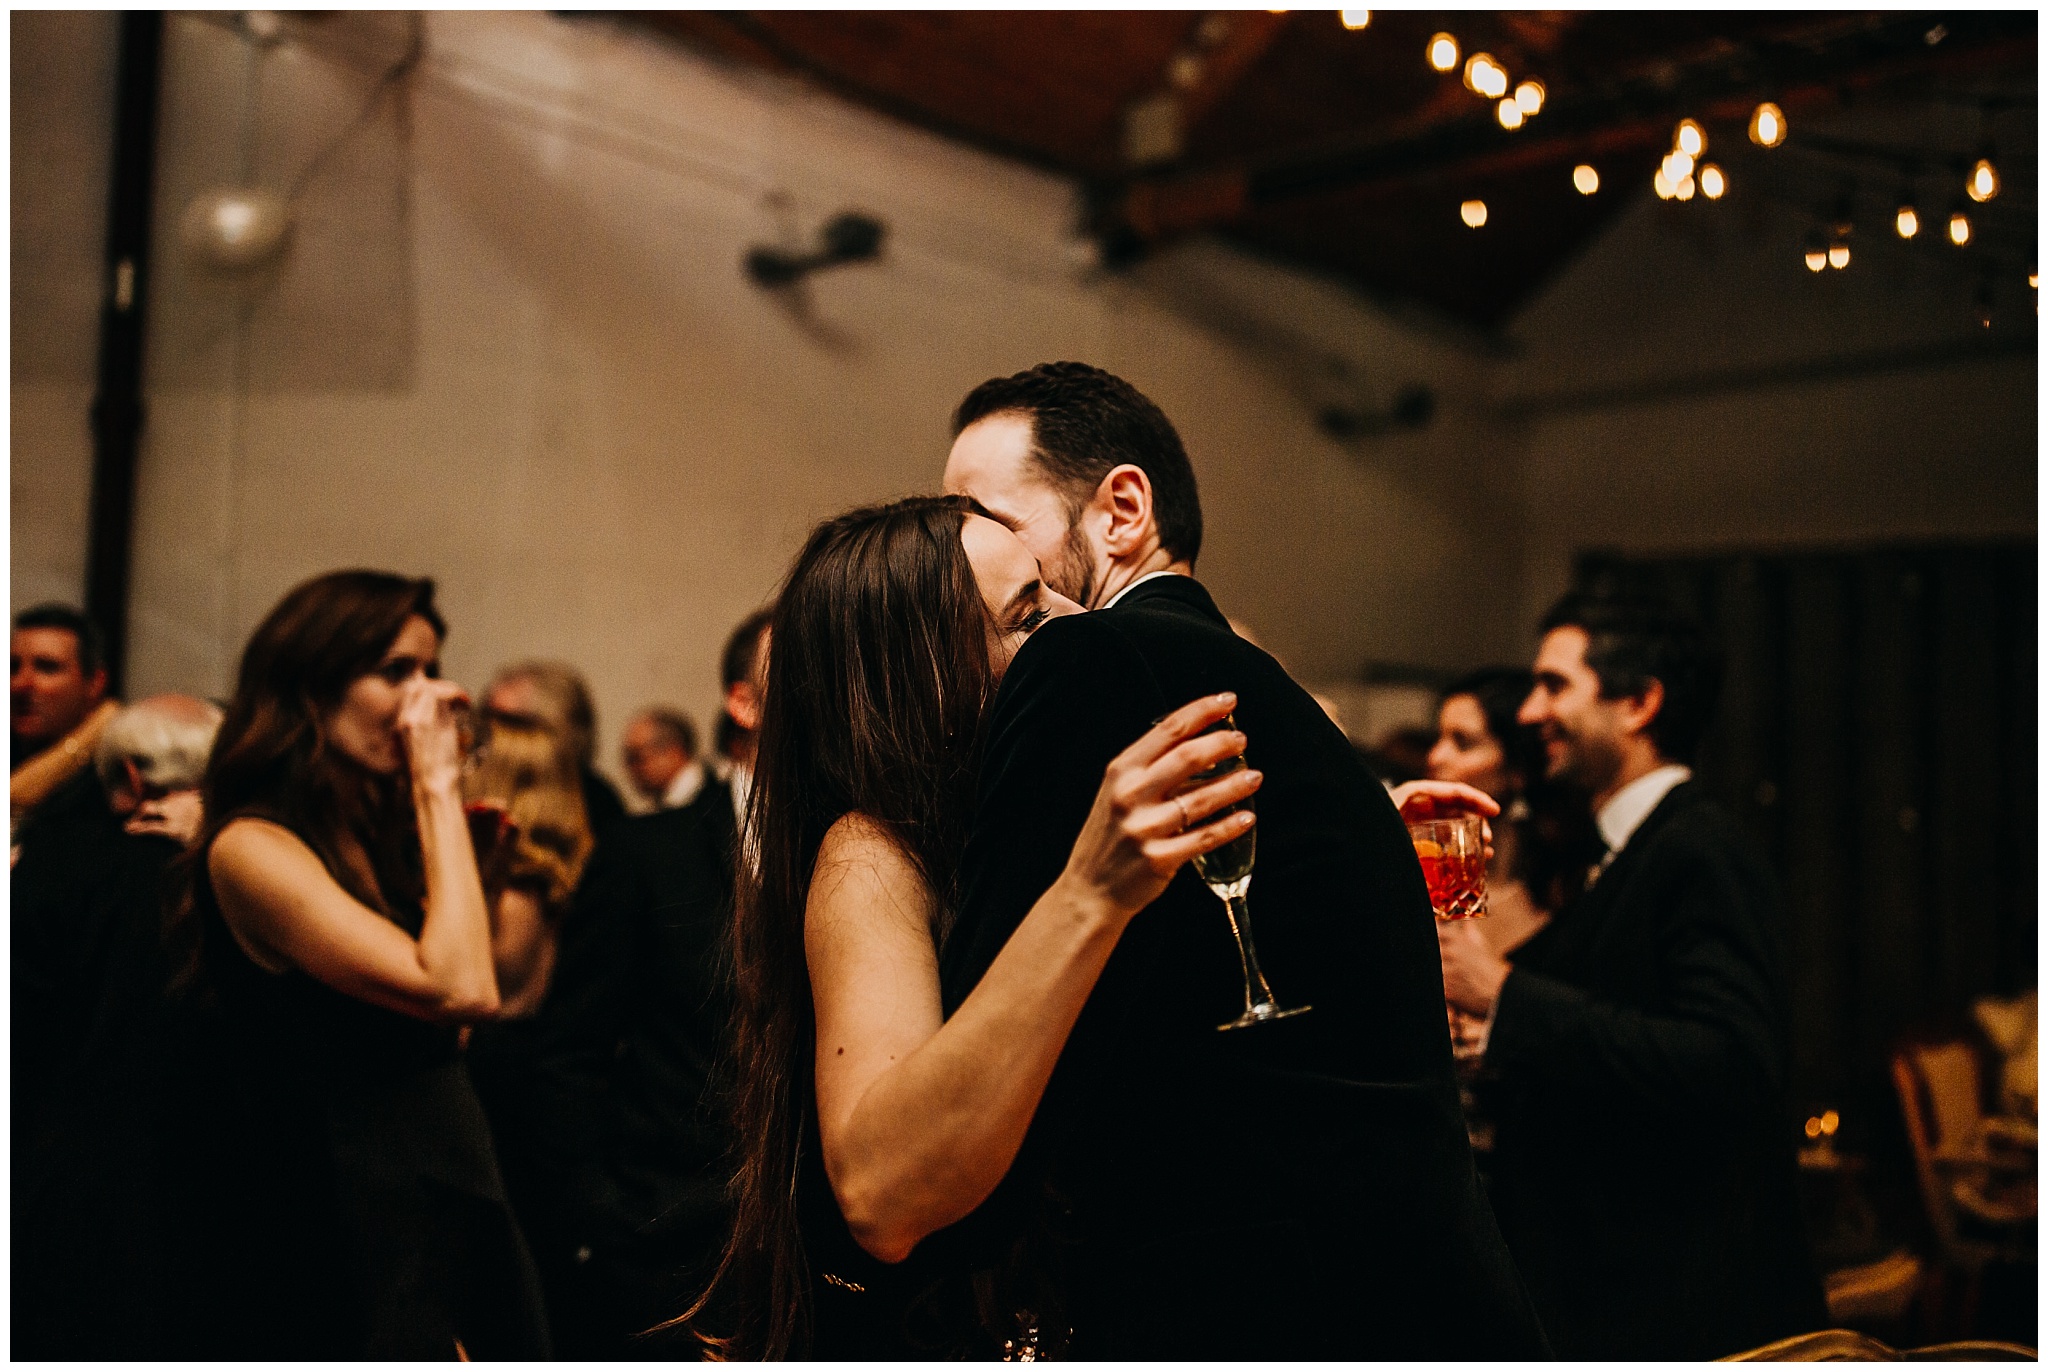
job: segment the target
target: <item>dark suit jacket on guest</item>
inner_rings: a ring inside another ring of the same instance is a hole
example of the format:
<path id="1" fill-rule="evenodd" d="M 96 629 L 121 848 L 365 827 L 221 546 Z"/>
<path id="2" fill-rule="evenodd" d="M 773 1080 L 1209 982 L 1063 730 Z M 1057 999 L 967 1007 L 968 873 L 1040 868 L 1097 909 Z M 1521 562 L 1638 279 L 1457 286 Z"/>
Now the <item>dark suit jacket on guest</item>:
<path id="1" fill-rule="evenodd" d="M 1802 1235 L 1785 1092 L 1788 1057 L 1778 902 L 1769 870 L 1729 815 L 1692 782 L 1676 787 L 1643 822 L 1588 892 L 1519 950 L 1500 996 L 1481 1085 L 1498 1121 L 1492 1172 L 1499 1220 L 1560 1356 L 1593 1359 L 1709 1359 L 1824 1326 L 1827 1316 Z"/>
<path id="2" fill-rule="evenodd" d="M 728 1019 L 724 943 L 732 893 L 730 801 L 723 832 L 712 807 L 693 806 L 622 820 L 599 842 L 565 923 L 553 983 L 536 1025 L 534 1110 L 544 1203 L 529 1222 L 554 1316 L 558 1349 L 569 1358 L 685 1352 L 678 1338 L 632 1341 L 628 1336 L 680 1313 L 699 1292 L 725 1233 L 725 1135 L 707 1091 L 724 1043 Z"/>
<path id="3" fill-rule="evenodd" d="M 1110 761 L 1162 715 L 1205 693 L 1235 690 L 1250 765 L 1264 770 L 1249 918 L 1276 997 L 1311 1014 L 1221 1034 L 1242 1007 L 1242 978 L 1223 904 L 1187 870 L 1128 928 L 1074 1030 L 1011 1175 L 976 1215 L 931 1241 L 929 1260 L 988 1261 L 1024 1232 L 1063 1301 L 1076 1356 L 1103 1358 L 1541 1357 L 1546 1347 L 1476 1180 L 1452 1072 L 1433 922 L 1422 876 L 1396 811 L 1336 727 L 1271 657 L 1237 636 L 1193 579 L 1163 576 L 1132 589 L 1113 609 L 1052 621 L 1023 646 L 994 704 L 979 810 L 963 865 L 961 907 L 941 959 L 947 1010 L 960 1005 L 1031 905 L 1059 877 Z"/>

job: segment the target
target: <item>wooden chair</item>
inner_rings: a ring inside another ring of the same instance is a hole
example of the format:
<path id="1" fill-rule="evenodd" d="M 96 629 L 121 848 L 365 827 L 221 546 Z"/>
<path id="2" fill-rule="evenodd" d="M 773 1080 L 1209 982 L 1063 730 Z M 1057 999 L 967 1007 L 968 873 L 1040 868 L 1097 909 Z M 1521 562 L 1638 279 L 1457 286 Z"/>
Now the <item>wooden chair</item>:
<path id="1" fill-rule="evenodd" d="M 1923 1203 L 1944 1271 L 1962 1284 L 1954 1326 L 1966 1331 L 1973 1321 L 1985 1267 L 1993 1261 L 2025 1262 L 2034 1260 L 2033 1228 L 2036 1208 L 2031 1159 L 1993 1153 L 1987 1146 L 1977 1054 L 1968 1043 L 1959 1040 L 1906 1046 L 1893 1056 L 1892 1068 Z"/>
<path id="2" fill-rule="evenodd" d="M 1849 1361 L 2039 1361 L 2037 1350 L 2022 1345 L 1983 1340 L 1961 1341 L 1899 1351 L 1874 1338 L 1848 1330 L 1836 1329 L 1795 1336 L 1719 1360 L 1728 1362 L 1749 1361 L 1816 1362 Z"/>

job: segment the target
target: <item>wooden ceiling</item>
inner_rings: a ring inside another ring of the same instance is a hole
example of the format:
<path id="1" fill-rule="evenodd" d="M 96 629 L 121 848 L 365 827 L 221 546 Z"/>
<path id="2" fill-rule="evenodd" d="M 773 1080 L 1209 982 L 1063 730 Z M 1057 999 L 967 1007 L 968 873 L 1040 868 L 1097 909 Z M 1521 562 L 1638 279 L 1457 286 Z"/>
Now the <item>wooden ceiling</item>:
<path id="1" fill-rule="evenodd" d="M 2036 15 L 2031 11 L 1981 13 L 1597 12 L 1374 12 L 1367 27 L 1348 31 L 1333 12 L 641 12 L 641 23 L 718 57 L 803 75 L 853 100 L 976 145 L 1075 177 L 1087 188 L 1091 230 L 1115 264 L 1188 232 L 1216 231 L 1252 248 L 1485 330 L 1502 325 L 1647 184 L 1683 116 L 1705 121 L 1719 149 L 1736 149 L 1755 101 L 1773 99 L 1793 118 L 1850 100 L 1920 94 L 1938 83 L 2006 73 L 2032 96 Z M 1515 132 L 1500 127 L 1493 105 L 1424 60 L 1431 35 L 1441 32 L 1547 88 L 1543 110 Z M 1572 169 L 1582 161 L 1597 167 L 1603 188 L 1589 197 L 1573 189 Z M 1476 197 L 1489 205 L 1484 228 L 1467 228 L 1459 205 Z"/>

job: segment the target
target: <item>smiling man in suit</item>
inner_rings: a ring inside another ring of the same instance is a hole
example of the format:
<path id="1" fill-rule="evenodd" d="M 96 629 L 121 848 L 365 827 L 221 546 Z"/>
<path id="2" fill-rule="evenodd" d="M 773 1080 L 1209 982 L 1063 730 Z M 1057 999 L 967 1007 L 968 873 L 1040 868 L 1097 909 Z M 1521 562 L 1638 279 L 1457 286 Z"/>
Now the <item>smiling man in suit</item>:
<path id="1" fill-rule="evenodd" d="M 970 1245 L 964 1264 L 985 1269 L 980 1301 L 1013 1341 L 1041 1339 L 1093 1359 L 1506 1358 L 1542 1356 L 1547 1349 L 1477 1182 L 1455 1087 L 1426 887 L 1396 808 L 1319 705 L 1269 655 L 1235 634 L 1193 572 L 1203 532 L 1195 479 L 1180 439 L 1160 409 L 1121 378 L 1080 363 L 1052 363 L 977 387 L 958 409 L 945 489 L 971 495 L 1017 531 L 1052 587 L 1091 609 L 1041 627 L 1015 656 L 991 711 L 978 807 L 960 876 L 956 923 L 941 952 L 942 987 L 949 1012 L 971 991 L 1034 900 L 1059 874 L 1112 758 L 1167 712 L 1206 693 L 1235 691 L 1248 764 L 1262 770 L 1250 922 L 1276 998 L 1310 1013 L 1220 1033 L 1243 1006 L 1244 975 L 1222 903 L 1188 870 L 1123 935 L 1069 1039 L 1014 1167 L 982 1210 L 936 1240 Z"/>
<path id="2" fill-rule="evenodd" d="M 1801 1228 L 1786 1091 L 1788 1056 L 1779 908 L 1772 875 L 1733 817 L 1705 794 L 1688 767 L 1717 703 L 1720 657 L 1692 624 L 1658 601 L 1570 595 L 1549 612 L 1521 722 L 1541 728 L 1549 775 L 1584 787 L 1608 849 L 1587 891 L 1518 951 L 1511 969 L 1463 921 L 1439 927 L 1447 999 L 1484 1025 L 1481 1090 L 1497 1122 L 1492 1195 L 1501 1225 L 1561 1358 L 1705 1360 L 1825 1326 L 1827 1316 Z"/>

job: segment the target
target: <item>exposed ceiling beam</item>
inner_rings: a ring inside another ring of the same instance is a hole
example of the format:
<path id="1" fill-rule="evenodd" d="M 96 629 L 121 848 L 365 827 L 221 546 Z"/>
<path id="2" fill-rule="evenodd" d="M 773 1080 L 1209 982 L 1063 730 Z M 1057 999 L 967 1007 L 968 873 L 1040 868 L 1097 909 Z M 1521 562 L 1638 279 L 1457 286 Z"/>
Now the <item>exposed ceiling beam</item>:
<path id="1" fill-rule="evenodd" d="M 1511 136 L 1498 127 L 1489 102 L 1448 120 L 1405 127 L 1383 137 L 1205 170 L 1135 178 L 1107 197 L 1097 228 L 1113 252 L 1128 253 L 1187 232 L 1228 224 L 1269 206 L 1337 191 L 1405 191 L 1424 184 L 1477 179 L 1575 159 L 1653 152 L 1669 143 L 1673 120 L 1683 114 L 1716 122 L 1747 119 L 1754 101 L 1768 95 L 1791 114 L 1815 110 L 1905 79 L 1959 74 L 2034 60 L 2033 15 L 1990 16 L 1973 38 L 1958 34 L 1938 48 L 1925 42 L 1926 16 L 1841 17 L 1761 45 L 1713 45 L 1688 62 L 1659 62 L 1599 89 L 1555 96 L 1533 127 Z"/>

